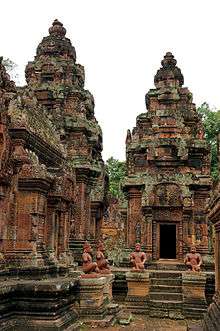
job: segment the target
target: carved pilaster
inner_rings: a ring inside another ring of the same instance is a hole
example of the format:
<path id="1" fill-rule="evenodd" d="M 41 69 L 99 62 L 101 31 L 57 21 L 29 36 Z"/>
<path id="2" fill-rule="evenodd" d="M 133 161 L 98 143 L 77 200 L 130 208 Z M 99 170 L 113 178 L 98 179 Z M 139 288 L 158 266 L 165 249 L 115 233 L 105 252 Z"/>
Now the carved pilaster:
<path id="1" fill-rule="evenodd" d="M 75 199 L 76 207 L 75 205 L 76 211 L 76 231 L 78 239 L 89 239 L 87 238 L 88 232 L 88 222 L 90 222 L 90 213 L 88 213 L 88 209 L 90 205 L 89 188 L 89 169 L 86 169 L 84 172 L 83 169 L 77 169 L 76 174 L 76 201 Z"/>
<path id="2" fill-rule="evenodd" d="M 192 211 L 190 210 L 185 210 L 184 208 L 183 212 L 182 229 L 183 234 L 182 232 L 183 239 L 182 250 L 183 254 L 189 253 L 188 252 L 190 245 L 191 247 L 192 237 L 192 220 L 191 222 L 192 216 Z"/>
<path id="3" fill-rule="evenodd" d="M 152 227 L 152 256 L 153 260 L 156 260 L 157 258 L 157 224 L 156 220 L 153 220 Z"/>
<path id="4" fill-rule="evenodd" d="M 145 242 L 145 238 L 143 236 L 144 229 L 142 211 L 142 193 L 141 186 L 136 186 L 132 187 L 129 187 L 128 190 L 128 243 L 127 241 L 128 247 L 130 247 L 134 246 L 137 241 L 140 241 L 143 246 Z"/>
<path id="5" fill-rule="evenodd" d="M 146 231 L 146 252 L 149 258 L 152 259 L 152 251 L 153 253 L 152 244 L 152 226 L 153 220 L 152 209 L 150 208 L 145 208 L 143 209 L 145 217 Z"/>

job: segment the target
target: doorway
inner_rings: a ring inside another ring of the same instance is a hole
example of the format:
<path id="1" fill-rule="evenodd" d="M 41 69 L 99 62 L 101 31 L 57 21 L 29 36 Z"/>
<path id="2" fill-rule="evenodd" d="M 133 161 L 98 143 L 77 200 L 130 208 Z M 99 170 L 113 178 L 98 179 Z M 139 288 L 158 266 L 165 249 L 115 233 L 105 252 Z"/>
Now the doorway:
<path id="1" fill-rule="evenodd" d="M 176 224 L 160 224 L 160 258 L 163 259 L 176 259 Z"/>

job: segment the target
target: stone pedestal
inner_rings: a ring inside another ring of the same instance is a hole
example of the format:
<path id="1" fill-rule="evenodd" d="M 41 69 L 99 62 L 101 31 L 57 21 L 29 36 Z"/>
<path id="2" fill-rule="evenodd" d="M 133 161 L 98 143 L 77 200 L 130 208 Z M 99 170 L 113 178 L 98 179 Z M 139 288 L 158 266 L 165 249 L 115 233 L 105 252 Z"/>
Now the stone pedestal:
<path id="1" fill-rule="evenodd" d="M 67 330 L 71 325 L 71 330 L 76 330 L 77 328 L 79 318 L 77 308 L 77 284 L 78 282 L 76 278 L 58 277 L 45 280 L 14 280 L 2 281 L 0 287 L 0 298 L 1 302 L 0 313 L 0 330 L 18 330 L 27 331 L 29 330 L 36 331 L 40 330 L 45 331 L 52 331 Z"/>
<path id="2" fill-rule="evenodd" d="M 204 273 L 198 272 L 185 272 L 187 273 L 183 273 L 182 277 L 183 299 L 183 315 L 188 319 L 202 319 L 203 317 L 204 312 L 205 314 L 207 308 L 207 304 L 205 294 L 206 275 Z"/>
<path id="3" fill-rule="evenodd" d="M 107 302 L 111 302 L 112 300 L 112 286 L 114 278 L 114 275 L 112 274 L 103 274 L 103 277 L 105 277 L 107 281 L 106 280 L 106 284 L 104 288 L 104 296 Z"/>
<path id="4" fill-rule="evenodd" d="M 88 316 L 93 318 L 97 318 L 102 317 L 105 315 L 106 311 L 106 302 L 105 298 L 106 298 L 105 294 L 107 283 L 107 278 L 103 276 L 94 278 L 90 277 L 84 278 L 81 276 L 79 283 L 80 283 L 80 315 L 85 317 Z"/>
<path id="5" fill-rule="evenodd" d="M 131 271 L 126 273 L 126 278 L 128 289 L 128 291 L 126 299 L 126 308 L 130 311 L 134 313 L 140 314 L 141 313 L 147 314 L 148 310 L 148 306 L 149 284 L 150 282 L 149 277 L 149 272 L 145 271 L 141 272 Z"/>

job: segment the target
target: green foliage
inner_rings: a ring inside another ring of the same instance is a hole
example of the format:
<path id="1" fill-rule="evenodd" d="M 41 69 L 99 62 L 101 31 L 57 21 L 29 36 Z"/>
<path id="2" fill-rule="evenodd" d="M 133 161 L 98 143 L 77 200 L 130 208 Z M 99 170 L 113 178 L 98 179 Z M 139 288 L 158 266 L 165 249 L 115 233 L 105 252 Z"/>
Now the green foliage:
<path id="1" fill-rule="evenodd" d="M 106 163 L 107 165 L 107 169 L 109 177 L 109 189 L 112 196 L 119 199 L 123 197 L 123 194 L 120 187 L 121 183 L 124 178 L 126 174 L 126 164 L 124 161 L 120 161 L 112 157 L 108 159 Z"/>
<path id="2" fill-rule="evenodd" d="M 10 76 L 10 79 L 14 81 L 15 81 L 16 84 L 19 84 L 19 76 L 17 72 L 18 68 L 18 65 L 8 58 L 4 58 L 2 63 L 5 67 L 7 72 Z"/>
<path id="3" fill-rule="evenodd" d="M 120 237 L 115 240 L 111 237 L 109 237 L 109 238 L 105 240 L 105 248 L 108 253 L 108 260 L 111 261 L 112 261 L 112 265 L 115 266 L 119 267 L 122 262 L 127 259 L 128 255 L 128 254 L 125 249 L 125 245 L 124 241 Z"/>
<path id="4" fill-rule="evenodd" d="M 210 109 L 209 105 L 207 103 L 203 103 L 198 109 L 198 113 L 201 115 L 205 130 L 205 136 L 208 143 L 210 144 L 211 148 L 211 174 L 214 180 L 218 178 L 218 167 L 217 146 L 217 135 L 220 131 L 220 110 Z"/>
<path id="5" fill-rule="evenodd" d="M 5 67 L 8 73 L 12 72 L 17 66 L 15 63 L 8 58 L 4 59 L 3 60 L 3 64 Z"/>

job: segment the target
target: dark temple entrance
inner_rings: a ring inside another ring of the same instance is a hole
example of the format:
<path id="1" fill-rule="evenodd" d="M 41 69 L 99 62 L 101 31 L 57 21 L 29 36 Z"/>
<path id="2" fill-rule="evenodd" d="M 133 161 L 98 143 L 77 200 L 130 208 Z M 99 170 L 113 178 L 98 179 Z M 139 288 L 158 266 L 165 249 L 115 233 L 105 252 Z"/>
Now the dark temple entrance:
<path id="1" fill-rule="evenodd" d="M 174 224 L 160 224 L 160 258 L 163 259 L 176 259 L 176 225 Z"/>

